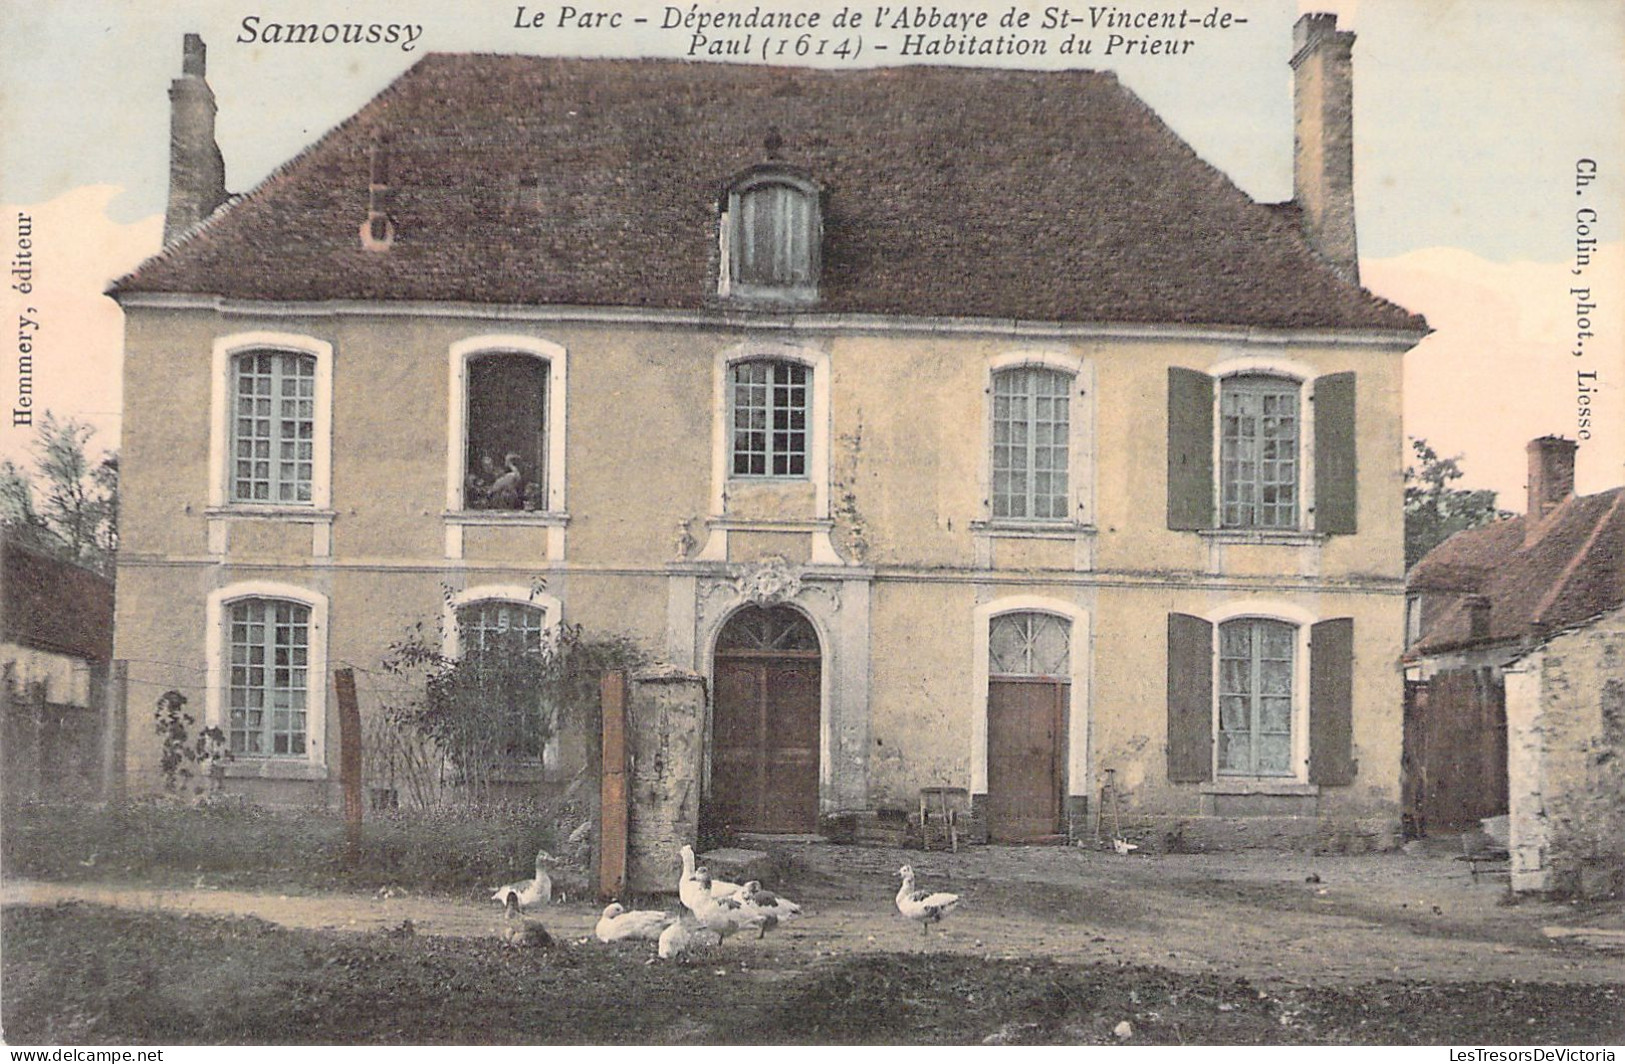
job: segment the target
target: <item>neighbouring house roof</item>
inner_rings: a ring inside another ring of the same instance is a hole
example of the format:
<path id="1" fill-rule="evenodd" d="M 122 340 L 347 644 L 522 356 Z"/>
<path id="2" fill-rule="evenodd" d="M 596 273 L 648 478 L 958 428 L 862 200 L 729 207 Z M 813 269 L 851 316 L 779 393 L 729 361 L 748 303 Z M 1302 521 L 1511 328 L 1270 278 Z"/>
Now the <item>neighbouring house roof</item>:
<path id="1" fill-rule="evenodd" d="M 0 538 L 0 641 L 93 661 L 111 661 L 114 613 L 114 582 L 95 572 L 24 545 L 10 531 Z"/>
<path id="2" fill-rule="evenodd" d="M 671 61 L 435 54 L 427 56 L 346 122 L 115 285 L 112 293 L 196 293 L 255 300 L 409 300 L 695 309 L 717 304 L 718 208 L 729 180 L 770 160 L 809 173 L 826 191 L 819 312 L 1010 318 L 1063 322 L 1164 323 L 1424 332 L 1424 320 L 1336 276 L 1299 237 L 1295 211 L 1255 202 L 1200 157 L 1109 72 L 1043 73 L 944 67 L 831 71 Z M 389 251 L 363 251 L 357 233 L 367 216 L 372 145 L 387 141 Z"/>
<path id="3" fill-rule="evenodd" d="M 1408 649 L 1407 658 L 1425 657 L 1431 653 L 1485 643 L 1539 640 L 1553 630 L 1571 626 L 1625 603 L 1625 486 L 1598 494 L 1568 497 L 1529 534 L 1527 514 L 1455 534 L 1421 559 L 1406 577 L 1408 590 L 1439 601 L 1438 609 L 1423 608 L 1421 637 Z M 1475 595 L 1488 605 L 1488 633 L 1473 636 L 1468 609 Z"/>

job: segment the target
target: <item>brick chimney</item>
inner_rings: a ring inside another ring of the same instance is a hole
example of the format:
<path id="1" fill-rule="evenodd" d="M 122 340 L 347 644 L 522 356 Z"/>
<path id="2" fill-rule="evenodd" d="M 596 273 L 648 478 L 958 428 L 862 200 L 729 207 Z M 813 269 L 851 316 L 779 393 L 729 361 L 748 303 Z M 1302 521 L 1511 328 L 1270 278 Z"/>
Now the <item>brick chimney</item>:
<path id="1" fill-rule="evenodd" d="M 1526 532 L 1531 531 L 1554 509 L 1574 493 L 1574 457 L 1578 446 L 1577 442 L 1554 436 L 1545 436 L 1533 440 L 1527 445 L 1528 465 Z"/>
<path id="2" fill-rule="evenodd" d="M 1336 14 L 1318 13 L 1302 15 L 1293 30 L 1294 110 L 1294 202 L 1301 211 L 1303 234 L 1310 245 L 1343 279 L 1359 284 L 1353 191 L 1353 117 L 1352 50 L 1356 34 L 1336 29 Z"/>
<path id="3" fill-rule="evenodd" d="M 205 79 L 206 47 L 199 35 L 189 33 L 184 36 L 182 76 L 172 81 L 169 93 L 171 103 L 170 178 L 164 237 L 166 244 L 207 218 L 226 198 L 223 159 L 215 138 L 215 97 Z"/>

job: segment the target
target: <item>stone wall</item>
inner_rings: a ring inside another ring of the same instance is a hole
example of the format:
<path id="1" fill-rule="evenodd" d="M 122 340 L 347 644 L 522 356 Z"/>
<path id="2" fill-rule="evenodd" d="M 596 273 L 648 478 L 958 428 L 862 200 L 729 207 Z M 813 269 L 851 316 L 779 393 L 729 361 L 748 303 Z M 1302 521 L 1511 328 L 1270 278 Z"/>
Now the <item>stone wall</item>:
<path id="1" fill-rule="evenodd" d="M 1620 891 L 1625 870 L 1625 609 L 1616 609 L 1583 628 L 1560 635 L 1507 670 L 1512 881 L 1515 890 L 1602 893 Z"/>
<path id="2" fill-rule="evenodd" d="M 628 686 L 627 726 L 629 827 L 626 882 L 629 891 L 646 894 L 674 892 L 681 872 L 680 847 L 696 842 L 703 766 L 706 685 L 699 674 L 675 667 L 662 667 L 633 673 Z"/>

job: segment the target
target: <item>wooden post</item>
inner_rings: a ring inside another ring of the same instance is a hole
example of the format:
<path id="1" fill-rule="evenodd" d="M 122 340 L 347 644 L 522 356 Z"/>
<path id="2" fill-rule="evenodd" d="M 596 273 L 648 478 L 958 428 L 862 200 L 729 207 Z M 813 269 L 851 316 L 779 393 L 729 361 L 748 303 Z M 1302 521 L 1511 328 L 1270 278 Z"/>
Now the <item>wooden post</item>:
<path id="1" fill-rule="evenodd" d="M 623 895 L 626 881 L 629 834 L 626 715 L 627 707 L 627 677 L 625 672 L 617 670 L 606 673 L 601 683 L 602 761 L 598 892 L 602 900 Z"/>
<path id="2" fill-rule="evenodd" d="M 44 732 L 47 709 L 46 685 L 42 680 L 28 684 L 27 691 L 29 731 L 29 750 L 27 780 L 23 793 L 30 797 L 39 797 L 44 794 L 47 786 L 47 767 L 45 763 L 47 755 Z"/>
<path id="3" fill-rule="evenodd" d="M 127 790 L 128 662 L 123 660 L 114 660 L 111 664 L 107 679 L 103 686 L 103 732 L 102 797 L 105 802 L 120 804 L 126 800 Z"/>
<path id="4" fill-rule="evenodd" d="M 346 823 L 347 859 L 353 863 L 359 858 L 363 812 L 362 733 L 353 670 L 348 667 L 334 670 L 334 682 L 339 711 L 340 739 L 340 775 Z"/>

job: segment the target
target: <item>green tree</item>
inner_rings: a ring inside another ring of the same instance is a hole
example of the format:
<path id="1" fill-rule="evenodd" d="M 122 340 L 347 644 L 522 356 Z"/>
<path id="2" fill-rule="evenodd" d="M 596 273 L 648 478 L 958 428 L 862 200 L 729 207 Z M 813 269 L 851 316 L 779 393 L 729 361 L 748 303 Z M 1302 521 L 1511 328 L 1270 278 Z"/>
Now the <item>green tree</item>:
<path id="1" fill-rule="evenodd" d="M 1496 507 L 1496 492 L 1486 489 L 1469 490 L 1450 487 L 1464 475 L 1460 467 L 1462 454 L 1443 459 L 1424 439 L 1411 437 L 1410 442 L 1416 460 L 1404 470 L 1405 562 L 1407 570 L 1434 548 L 1456 532 L 1481 526 L 1513 515 Z"/>
<path id="2" fill-rule="evenodd" d="M 27 471 L 9 458 L 0 463 L 0 522 L 34 545 L 62 558 L 112 574 L 118 543 L 118 456 L 109 451 L 93 462 L 86 452 L 95 428 L 72 417 L 61 422 L 48 410 L 39 424 L 31 448 L 34 454 L 33 468 Z"/>

